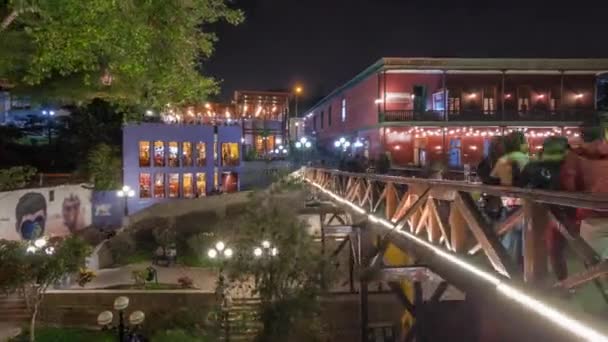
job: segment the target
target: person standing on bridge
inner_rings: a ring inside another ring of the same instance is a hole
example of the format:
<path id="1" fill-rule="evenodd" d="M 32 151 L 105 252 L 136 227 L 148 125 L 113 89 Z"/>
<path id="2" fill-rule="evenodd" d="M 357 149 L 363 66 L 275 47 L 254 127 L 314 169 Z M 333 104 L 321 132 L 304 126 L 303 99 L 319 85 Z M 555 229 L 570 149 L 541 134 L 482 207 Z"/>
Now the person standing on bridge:
<path id="1" fill-rule="evenodd" d="M 499 179 L 500 185 L 507 186 L 511 186 L 515 185 L 523 169 L 529 161 L 528 150 L 528 145 L 523 132 L 515 131 L 506 136 L 504 140 L 505 154 L 496 163 L 490 175 L 492 177 Z M 523 265 L 523 237 L 522 235 L 523 223 L 514 228 L 503 237 L 503 244 L 512 257 L 519 265 Z M 517 210 L 521 205 L 519 198 L 503 197 L 502 201 L 507 212 Z"/>
<path id="2" fill-rule="evenodd" d="M 549 137 L 543 143 L 543 148 L 539 154 L 539 159 L 528 163 L 517 181 L 517 185 L 521 187 L 548 190 L 562 190 L 561 181 L 561 174 L 563 167 L 565 158 L 568 153 L 569 146 L 567 138 L 563 137 Z M 558 280 L 564 280 L 567 276 L 567 266 L 564 251 L 565 253 L 566 242 L 564 237 L 558 229 L 559 222 L 550 221 L 546 228 L 546 239 L 551 267 Z M 568 218 L 574 216 L 572 212 L 571 208 L 560 206 L 550 206 L 556 217 Z"/>
<path id="3" fill-rule="evenodd" d="M 566 158 L 562 171 L 561 183 L 564 190 L 575 192 L 594 193 L 608 193 L 608 144 L 598 119 L 585 124 L 582 130 L 583 143 L 578 149 L 574 149 Z M 579 208 L 575 217 L 580 223 L 580 236 L 604 259 L 608 258 L 608 211 L 602 210 L 591 210 Z"/>

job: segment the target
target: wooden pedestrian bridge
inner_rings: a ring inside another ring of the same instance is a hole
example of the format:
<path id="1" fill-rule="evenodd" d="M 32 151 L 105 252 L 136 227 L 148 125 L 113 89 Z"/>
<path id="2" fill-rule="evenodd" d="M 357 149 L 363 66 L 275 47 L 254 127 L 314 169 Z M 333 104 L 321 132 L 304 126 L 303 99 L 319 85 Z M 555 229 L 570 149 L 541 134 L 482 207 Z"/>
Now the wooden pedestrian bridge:
<path id="1" fill-rule="evenodd" d="M 467 304 L 476 307 L 478 321 L 462 327 L 462 331 L 478 328 L 478 340 L 505 341 L 608 341 L 608 296 L 607 287 L 608 261 L 602 259 L 591 246 L 576 234 L 563 208 L 584 208 L 594 210 L 608 210 L 608 196 L 495 186 L 458 181 L 428 179 L 361 173 L 352 173 L 329 169 L 307 167 L 298 172 L 320 199 L 330 200 L 336 210 L 327 210 L 321 224 L 322 239 L 341 234 L 345 237 L 339 248 L 348 247 L 352 262 L 351 269 L 359 283 L 362 341 L 369 330 L 367 316 L 367 282 L 384 281 L 394 290 L 411 320 L 407 333 L 401 339 L 407 341 L 428 341 L 429 331 L 441 329 L 429 316 L 448 286 L 455 287 L 465 294 Z M 570 276 L 558 282 L 550 266 L 546 239 L 546 232 L 551 221 L 567 241 L 566 253 Z M 476 201 L 480 194 L 518 198 L 522 206 L 500 221 L 490 220 Z M 502 237 L 517 227 L 523 227 L 523 258 L 514 258 L 501 243 Z M 441 283 L 426 301 L 422 294 L 422 285 L 429 276 L 440 277 Z M 361 247 L 367 243 L 375 247 L 370 252 Z M 454 335 L 453 341 L 464 340 Z"/>

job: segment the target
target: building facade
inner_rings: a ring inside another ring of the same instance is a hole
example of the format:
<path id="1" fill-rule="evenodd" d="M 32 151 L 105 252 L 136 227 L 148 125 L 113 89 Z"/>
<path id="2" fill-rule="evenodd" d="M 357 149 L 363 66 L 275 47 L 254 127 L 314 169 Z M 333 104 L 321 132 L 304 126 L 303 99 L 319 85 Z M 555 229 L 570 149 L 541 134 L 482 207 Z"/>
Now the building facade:
<path id="1" fill-rule="evenodd" d="M 322 146 L 328 149 L 344 146 L 335 141 L 343 137 L 350 142 L 349 149 L 373 159 L 386 152 L 395 167 L 423 167 L 439 161 L 451 168 L 461 168 L 467 165 L 476 165 L 487 152 L 491 138 L 515 130 L 525 131 L 532 152 L 539 150 L 545 137 L 561 134 L 575 140 L 579 137 L 578 127 L 581 122 L 597 114 L 598 78 L 608 71 L 608 59 L 445 59 L 423 58 L 383 58 L 326 97 L 306 112 L 306 123 Z"/>
<path id="2" fill-rule="evenodd" d="M 225 192 L 234 192 L 239 190 L 239 178 L 242 156 L 241 146 L 242 128 L 239 124 L 228 125 L 192 124 L 143 123 L 126 125 L 123 130 L 123 183 L 135 190 L 135 196 L 128 199 L 128 206 L 131 213 L 160 202 L 173 199 L 185 199 L 206 196 L 214 190 L 221 190 Z"/>
<path id="3" fill-rule="evenodd" d="M 236 117 L 242 121 L 244 150 L 247 154 L 258 157 L 264 157 L 273 154 L 275 150 L 286 143 L 287 119 L 289 116 L 289 101 L 290 93 L 284 92 L 252 91 L 235 91 L 233 103 L 235 107 Z"/>

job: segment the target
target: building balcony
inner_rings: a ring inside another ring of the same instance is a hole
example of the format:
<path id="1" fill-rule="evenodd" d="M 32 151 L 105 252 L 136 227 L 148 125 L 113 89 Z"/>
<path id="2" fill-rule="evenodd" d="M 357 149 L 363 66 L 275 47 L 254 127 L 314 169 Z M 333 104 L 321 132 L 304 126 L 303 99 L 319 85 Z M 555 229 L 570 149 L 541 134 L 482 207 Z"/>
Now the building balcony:
<path id="1" fill-rule="evenodd" d="M 579 122 L 599 114 L 597 111 L 572 109 L 572 110 L 549 111 L 531 110 L 525 112 L 511 111 L 499 111 L 465 110 L 455 112 L 451 111 L 447 113 L 447 120 L 445 111 L 425 111 L 423 112 L 411 110 L 391 110 L 380 114 L 380 122 L 384 122 L 435 121 L 439 122 L 443 121 L 498 121 L 517 122 L 521 121 L 525 122 L 536 121 L 550 121 Z"/>

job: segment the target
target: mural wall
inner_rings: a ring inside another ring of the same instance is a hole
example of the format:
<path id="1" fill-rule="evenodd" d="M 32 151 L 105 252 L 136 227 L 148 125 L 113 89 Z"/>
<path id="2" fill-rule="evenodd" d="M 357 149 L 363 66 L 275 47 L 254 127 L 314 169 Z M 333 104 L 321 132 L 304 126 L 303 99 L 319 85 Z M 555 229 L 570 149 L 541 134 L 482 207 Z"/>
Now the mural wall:
<path id="1" fill-rule="evenodd" d="M 0 192 L 0 239 L 20 240 L 18 239 L 33 240 L 41 236 L 64 236 L 82 229 L 90 225 L 92 220 L 92 210 L 91 206 L 92 190 L 84 188 L 80 185 L 67 185 L 47 188 L 28 189 L 6 192 Z"/>

